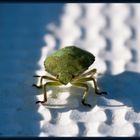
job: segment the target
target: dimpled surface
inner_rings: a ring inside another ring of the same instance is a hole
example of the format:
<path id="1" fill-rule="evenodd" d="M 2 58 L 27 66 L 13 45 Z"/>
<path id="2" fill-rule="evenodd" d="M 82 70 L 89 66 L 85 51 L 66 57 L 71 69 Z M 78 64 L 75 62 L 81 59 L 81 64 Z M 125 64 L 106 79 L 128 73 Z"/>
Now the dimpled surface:
<path id="1" fill-rule="evenodd" d="M 132 3 L 77 3 L 68 3 L 64 5 L 65 13 L 61 14 L 58 3 L 41 3 L 37 4 L 23 3 L 0 3 L 0 60 L 0 74 L 1 72 L 0 81 L 0 137 L 75 137 L 140 137 L 140 4 Z M 94 54 L 96 58 L 92 68 L 97 68 L 97 72 L 104 74 L 100 77 L 97 77 L 97 81 L 101 90 L 108 92 L 108 95 L 104 97 L 95 95 L 92 86 L 90 89 L 87 102 L 93 106 L 90 110 L 81 104 L 81 100 L 84 90 L 73 86 L 71 87 L 48 87 L 48 103 L 51 106 L 43 105 L 36 105 L 35 102 L 43 99 L 43 90 L 38 90 L 31 86 L 36 80 L 39 86 L 40 79 L 33 78 L 33 74 L 41 75 L 45 75 L 44 66 L 44 61 L 50 52 L 54 51 L 61 46 L 67 46 L 71 44 L 76 44 L 80 47 Z M 50 27 L 51 32 L 45 29 L 46 25 L 51 21 L 55 25 L 54 28 Z M 43 39 L 45 39 L 45 44 L 43 43 Z M 56 12 L 58 14 L 54 16 Z"/>
<path id="2" fill-rule="evenodd" d="M 64 48 L 63 48 L 57 51 L 53 54 L 46 58 L 46 60 L 44 62 L 45 67 L 46 71 L 47 71 L 51 74 L 56 76 L 57 75 L 61 73 L 68 73 L 74 76 L 76 76 L 82 73 L 83 72 L 94 62 L 95 58 L 92 54 L 86 51 L 81 49 L 74 46 L 69 46 Z"/>

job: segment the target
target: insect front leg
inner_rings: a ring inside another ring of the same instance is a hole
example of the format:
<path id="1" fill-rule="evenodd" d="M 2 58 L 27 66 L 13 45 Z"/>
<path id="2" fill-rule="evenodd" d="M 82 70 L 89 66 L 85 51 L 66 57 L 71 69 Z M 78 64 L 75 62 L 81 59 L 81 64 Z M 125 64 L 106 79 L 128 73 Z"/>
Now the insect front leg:
<path id="1" fill-rule="evenodd" d="M 42 77 L 40 79 L 40 83 L 39 81 L 40 85 L 33 84 L 34 87 L 35 85 L 35 87 L 40 89 L 41 87 L 42 89 L 43 84 L 42 84 L 44 76 L 40 76 L 36 75 L 33 77 Z"/>
<path id="2" fill-rule="evenodd" d="M 40 79 L 40 83 L 39 81 L 40 85 L 39 86 L 35 84 L 32 85 L 35 86 L 35 87 L 40 89 L 41 88 L 43 87 L 43 79 L 49 80 L 58 81 L 58 80 L 52 77 L 48 76 L 42 76 L 34 75 L 34 77 L 42 77 Z"/>
<path id="3" fill-rule="evenodd" d="M 73 81 L 79 81 L 79 79 L 84 78 L 90 75 L 90 76 L 94 75 L 97 71 L 97 69 L 93 68 L 95 69 L 92 69 L 89 71 L 80 75 L 79 76 L 74 78 Z"/>
<path id="4" fill-rule="evenodd" d="M 82 88 L 86 89 L 85 90 L 81 101 L 83 105 L 90 107 L 92 107 L 90 104 L 86 103 L 86 99 L 88 95 L 88 92 L 89 88 L 87 84 L 78 82 L 76 83 L 71 83 L 72 85 Z"/>
<path id="5" fill-rule="evenodd" d="M 97 85 L 97 83 L 94 77 L 81 77 L 74 82 L 82 82 L 93 81 L 95 93 L 96 94 L 98 95 L 107 94 L 107 92 L 99 92 Z"/>
<path id="6" fill-rule="evenodd" d="M 35 103 L 43 103 L 47 102 L 47 86 L 59 86 L 63 84 L 57 81 L 53 81 L 55 82 L 47 82 L 47 83 L 43 85 L 44 95 L 44 100 L 42 101 L 38 101 Z"/>
<path id="7" fill-rule="evenodd" d="M 98 71 L 95 69 L 96 68 L 92 69 L 91 70 L 87 72 L 82 74 L 81 76 L 80 74 L 80 77 L 84 77 L 89 75 L 93 75 Z"/>
<path id="8" fill-rule="evenodd" d="M 104 92 L 99 92 L 97 87 L 97 83 L 95 79 L 96 78 L 91 77 L 92 82 L 93 81 L 95 89 L 95 93 L 98 95 L 102 95 L 103 94 L 107 95 L 107 92 L 102 91 Z"/>

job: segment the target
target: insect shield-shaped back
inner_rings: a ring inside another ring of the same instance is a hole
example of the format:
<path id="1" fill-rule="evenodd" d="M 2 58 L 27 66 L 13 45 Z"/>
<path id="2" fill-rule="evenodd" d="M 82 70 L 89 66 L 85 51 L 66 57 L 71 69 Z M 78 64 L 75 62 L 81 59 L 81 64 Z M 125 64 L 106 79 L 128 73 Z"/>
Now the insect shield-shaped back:
<path id="1" fill-rule="evenodd" d="M 47 71 L 54 76 L 58 76 L 61 72 L 61 74 L 64 73 L 64 75 L 69 75 L 68 77 L 71 77 L 71 75 L 77 76 L 84 72 L 84 71 L 88 69 L 88 68 L 95 60 L 95 59 L 94 55 L 89 52 L 86 51 L 79 48 L 72 46 L 68 46 L 70 47 L 66 47 L 59 50 L 54 53 L 46 58 L 44 63 L 46 71 Z M 60 81 L 64 81 L 66 80 L 62 80 Z M 63 77 L 62 75 L 61 77 Z M 68 78 L 70 79 L 72 78 Z M 68 79 L 67 81 L 69 81 Z"/>

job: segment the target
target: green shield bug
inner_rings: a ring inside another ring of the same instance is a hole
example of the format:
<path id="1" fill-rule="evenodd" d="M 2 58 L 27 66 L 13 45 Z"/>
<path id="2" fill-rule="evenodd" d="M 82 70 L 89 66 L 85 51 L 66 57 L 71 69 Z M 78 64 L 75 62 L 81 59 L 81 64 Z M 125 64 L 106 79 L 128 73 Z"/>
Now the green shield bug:
<path id="1" fill-rule="evenodd" d="M 44 100 L 42 101 L 38 101 L 35 103 L 43 103 L 47 102 L 47 96 L 46 87 L 49 86 L 55 86 L 66 85 L 69 83 L 71 83 L 71 85 L 86 89 L 85 90 L 82 99 L 82 104 L 91 107 L 91 105 L 86 102 L 86 98 L 88 94 L 88 90 L 89 88 L 87 83 L 85 82 L 89 81 L 93 81 L 95 93 L 99 95 L 106 94 L 108 93 L 106 92 L 99 92 L 97 88 L 97 84 L 94 77 L 92 76 L 96 73 L 96 69 L 93 69 L 87 72 L 85 72 L 89 67 L 95 60 L 95 59 L 94 55 L 90 53 L 75 46 L 67 46 L 67 47 L 60 49 L 51 55 L 46 58 L 44 62 L 45 70 L 51 74 L 53 76 L 55 76 L 55 78 L 47 75 L 41 76 L 36 75 L 33 77 L 41 77 L 40 81 L 40 85 L 38 86 L 34 84 L 32 85 L 38 88 L 43 88 L 44 92 Z M 42 83 L 43 79 L 51 80 L 51 82 L 47 82 L 44 84 Z"/>

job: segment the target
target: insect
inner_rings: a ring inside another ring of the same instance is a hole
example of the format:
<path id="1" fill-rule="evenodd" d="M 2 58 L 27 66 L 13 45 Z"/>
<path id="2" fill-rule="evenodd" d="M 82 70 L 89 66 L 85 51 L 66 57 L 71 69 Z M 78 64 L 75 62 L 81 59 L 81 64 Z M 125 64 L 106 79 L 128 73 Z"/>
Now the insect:
<path id="1" fill-rule="evenodd" d="M 44 100 L 35 102 L 38 103 L 43 103 L 47 102 L 47 92 L 46 90 L 47 86 L 57 86 L 66 85 L 69 83 L 71 83 L 71 85 L 76 86 L 80 88 L 84 88 L 84 93 L 81 101 L 83 105 L 91 107 L 91 105 L 86 102 L 86 99 L 88 95 L 88 92 L 89 88 L 87 83 L 85 82 L 89 81 L 93 81 L 94 86 L 95 94 L 101 95 L 103 94 L 107 94 L 107 92 L 99 92 L 97 88 L 97 84 L 95 78 L 92 76 L 96 73 L 96 69 L 93 69 L 87 72 L 85 72 L 89 67 L 95 60 L 95 59 L 94 55 L 89 52 L 86 51 L 75 46 L 67 46 L 67 47 L 60 49 L 51 55 L 46 58 L 44 62 L 45 70 L 53 76 L 46 76 L 48 75 L 40 76 L 36 75 L 33 77 L 41 77 L 40 80 L 40 85 L 33 84 L 33 86 L 34 86 L 38 88 L 43 88 L 44 92 Z M 51 80 L 51 82 L 46 82 L 44 85 L 43 83 L 43 79 Z"/>

